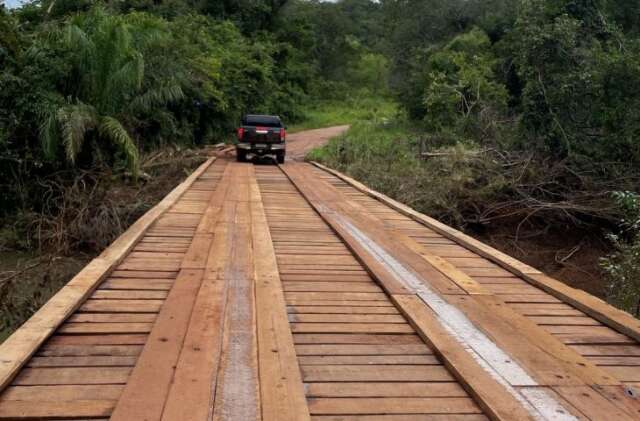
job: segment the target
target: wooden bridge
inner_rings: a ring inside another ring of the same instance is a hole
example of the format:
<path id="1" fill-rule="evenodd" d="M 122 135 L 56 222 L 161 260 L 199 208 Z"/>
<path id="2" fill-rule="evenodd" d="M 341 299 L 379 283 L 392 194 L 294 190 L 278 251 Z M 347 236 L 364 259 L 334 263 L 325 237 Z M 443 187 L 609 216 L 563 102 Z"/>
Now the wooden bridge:
<path id="1" fill-rule="evenodd" d="M 640 322 L 587 294 L 571 288 L 467 236 L 395 202 L 334 171 L 313 164 L 253 165 L 211 158 L 81 272 L 0 347 L 0 420 L 48 419 L 300 421 L 551 420 L 640 420 Z"/>

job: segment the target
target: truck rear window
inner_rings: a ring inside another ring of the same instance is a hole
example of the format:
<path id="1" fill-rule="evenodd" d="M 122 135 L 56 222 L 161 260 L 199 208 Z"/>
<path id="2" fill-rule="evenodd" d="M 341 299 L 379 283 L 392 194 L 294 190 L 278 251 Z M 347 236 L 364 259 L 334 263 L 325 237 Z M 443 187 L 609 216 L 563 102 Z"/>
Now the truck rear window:
<path id="1" fill-rule="evenodd" d="M 274 116 L 252 115 L 246 115 L 242 120 L 242 125 L 247 126 L 273 127 L 278 128 L 283 126 L 279 118 Z"/>

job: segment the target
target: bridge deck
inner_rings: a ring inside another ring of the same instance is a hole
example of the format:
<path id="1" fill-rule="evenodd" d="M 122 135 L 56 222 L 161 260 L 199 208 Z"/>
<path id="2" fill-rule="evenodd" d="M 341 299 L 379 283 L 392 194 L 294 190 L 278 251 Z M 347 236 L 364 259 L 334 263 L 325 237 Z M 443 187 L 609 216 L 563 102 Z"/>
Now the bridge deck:
<path id="1" fill-rule="evenodd" d="M 409 420 L 558 419 L 640 419 L 640 405 L 636 391 L 640 384 L 640 329 L 638 321 L 592 297 L 558 283 L 531 268 L 391 200 L 338 173 L 309 164 L 288 163 L 282 166 L 240 164 L 219 158 L 204 165 L 90 265 L 0 347 L 0 419 L 227 420 L 405 421 Z"/>

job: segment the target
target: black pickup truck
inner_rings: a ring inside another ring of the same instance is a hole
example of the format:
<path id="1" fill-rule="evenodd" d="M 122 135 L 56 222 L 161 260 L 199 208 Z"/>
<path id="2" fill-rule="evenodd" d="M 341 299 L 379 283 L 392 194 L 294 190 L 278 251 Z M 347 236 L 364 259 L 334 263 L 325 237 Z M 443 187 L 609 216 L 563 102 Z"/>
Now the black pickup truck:
<path id="1" fill-rule="evenodd" d="M 246 162 L 249 155 L 259 156 L 274 155 L 280 164 L 284 163 L 286 151 L 286 129 L 281 120 L 278 116 L 260 115 L 246 115 L 242 118 L 241 125 L 237 130 L 237 135 L 238 141 L 236 148 L 237 160 L 240 162 Z"/>

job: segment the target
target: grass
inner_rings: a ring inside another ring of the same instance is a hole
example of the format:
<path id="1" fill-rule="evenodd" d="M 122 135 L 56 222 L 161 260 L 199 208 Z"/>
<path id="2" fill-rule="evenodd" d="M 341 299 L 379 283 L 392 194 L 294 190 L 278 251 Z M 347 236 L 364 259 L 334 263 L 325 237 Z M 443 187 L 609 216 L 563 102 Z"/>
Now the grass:
<path id="1" fill-rule="evenodd" d="M 347 133 L 332 140 L 326 145 L 309 153 L 307 159 L 318 161 L 350 175 L 371 187 L 423 212 L 432 215 L 456 226 L 463 225 L 465 211 L 498 196 L 507 182 L 500 174 L 500 169 L 490 160 L 482 159 L 476 146 L 459 144 L 450 146 L 433 147 L 432 151 L 440 152 L 444 157 L 426 160 L 420 159 L 418 141 L 426 135 L 415 128 L 415 124 L 401 120 L 392 120 L 387 122 L 363 121 L 355 123 Z"/>
<path id="2" fill-rule="evenodd" d="M 390 99 L 385 97 L 351 97 L 341 101 L 332 100 L 316 102 L 304 111 L 306 118 L 302 121 L 289 127 L 288 132 L 293 133 L 301 131 L 355 123 L 359 121 L 375 121 L 388 120 L 394 118 L 398 112 L 397 104 Z"/>

